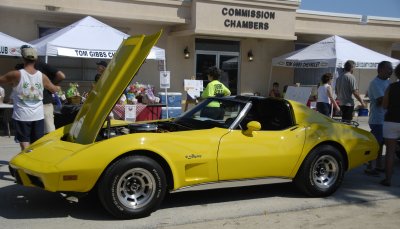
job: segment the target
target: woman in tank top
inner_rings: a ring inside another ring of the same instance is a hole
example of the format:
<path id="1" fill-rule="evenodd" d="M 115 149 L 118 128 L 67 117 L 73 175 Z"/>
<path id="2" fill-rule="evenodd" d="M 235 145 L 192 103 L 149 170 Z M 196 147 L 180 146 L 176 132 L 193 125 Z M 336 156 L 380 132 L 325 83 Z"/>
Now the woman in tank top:
<path id="1" fill-rule="evenodd" d="M 337 110 L 340 111 L 340 109 L 338 105 L 334 99 L 331 85 L 333 77 L 331 73 L 325 73 L 321 78 L 322 85 L 318 87 L 317 109 L 317 111 L 329 117 L 331 116 L 331 106 L 333 103 L 333 107 Z"/>

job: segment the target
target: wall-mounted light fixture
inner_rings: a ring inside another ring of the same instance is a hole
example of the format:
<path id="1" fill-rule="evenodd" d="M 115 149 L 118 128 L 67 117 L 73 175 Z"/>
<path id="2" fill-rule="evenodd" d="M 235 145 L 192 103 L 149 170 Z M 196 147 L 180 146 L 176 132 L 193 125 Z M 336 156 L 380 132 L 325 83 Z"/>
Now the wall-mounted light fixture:
<path id="1" fill-rule="evenodd" d="M 190 53 L 188 48 L 186 45 L 186 48 L 184 50 L 184 55 L 185 59 L 189 59 L 190 57 Z"/>
<path id="2" fill-rule="evenodd" d="M 247 58 L 248 56 L 248 61 L 251 61 L 249 62 L 253 61 L 254 57 L 251 49 L 249 52 L 248 50 Z"/>

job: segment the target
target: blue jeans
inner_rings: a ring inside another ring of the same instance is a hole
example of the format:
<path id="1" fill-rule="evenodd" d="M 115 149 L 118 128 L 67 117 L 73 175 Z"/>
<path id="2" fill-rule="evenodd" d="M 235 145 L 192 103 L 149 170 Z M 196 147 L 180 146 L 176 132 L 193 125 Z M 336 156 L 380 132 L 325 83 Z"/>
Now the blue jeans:
<path id="1" fill-rule="evenodd" d="M 321 102 L 317 102 L 317 106 L 316 107 L 318 112 L 319 112 L 325 115 L 330 117 L 331 111 L 331 105 L 328 103 Z"/>

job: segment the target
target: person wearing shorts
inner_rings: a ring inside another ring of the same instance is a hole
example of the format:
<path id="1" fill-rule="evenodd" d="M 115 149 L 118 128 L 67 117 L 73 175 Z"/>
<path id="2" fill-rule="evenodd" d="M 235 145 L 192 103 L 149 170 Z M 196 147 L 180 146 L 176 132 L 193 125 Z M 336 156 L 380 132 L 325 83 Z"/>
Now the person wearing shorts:
<path id="1" fill-rule="evenodd" d="M 385 178 L 379 183 L 385 186 L 391 186 L 391 180 L 393 172 L 393 166 L 396 147 L 397 141 L 400 137 L 400 81 L 395 82 L 390 85 L 385 92 L 383 103 L 383 107 L 387 109 L 383 126 L 383 136 L 385 140 L 386 147 L 385 170 Z M 394 73 L 399 80 L 400 80 L 400 64 L 395 67 Z"/>
<path id="2" fill-rule="evenodd" d="M 13 98 L 13 111 L 12 118 L 14 121 L 16 128 L 16 139 L 19 143 L 22 150 L 26 149 L 29 145 L 44 135 L 44 126 L 43 93 L 44 87 L 54 93 L 60 90 L 60 87 L 53 85 L 47 76 L 41 72 L 35 69 L 34 65 L 37 59 L 37 54 L 36 49 L 25 45 L 21 47 L 21 53 L 24 63 L 24 68 L 19 70 L 10 71 L 0 77 L 0 84 L 7 84 L 12 86 L 13 90 L 12 94 Z"/>
<path id="3" fill-rule="evenodd" d="M 368 175 L 378 176 L 380 172 L 384 172 L 382 161 L 383 157 L 382 152 L 384 142 L 383 135 L 383 126 L 385 111 L 383 107 L 383 100 L 385 91 L 391 82 L 388 80 L 393 73 L 393 68 L 391 63 L 387 61 L 383 61 L 378 64 L 377 70 L 378 74 L 370 83 L 368 89 L 368 94 L 371 102 L 370 107 L 370 113 L 368 121 L 371 131 L 371 132 L 375 137 L 379 144 L 380 148 L 377 157 L 375 161 L 375 168 L 373 168 L 372 162 L 369 162 L 365 172 Z"/>

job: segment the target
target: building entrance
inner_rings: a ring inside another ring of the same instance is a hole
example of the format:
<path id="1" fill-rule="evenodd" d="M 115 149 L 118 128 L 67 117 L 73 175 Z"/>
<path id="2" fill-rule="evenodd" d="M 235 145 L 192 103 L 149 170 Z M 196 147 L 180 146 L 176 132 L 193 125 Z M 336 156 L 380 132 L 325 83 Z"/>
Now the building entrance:
<path id="1" fill-rule="evenodd" d="M 230 89 L 232 95 L 236 95 L 238 92 L 239 61 L 239 50 L 240 46 L 238 41 L 226 41 L 216 40 L 196 39 L 196 79 L 204 81 L 204 87 L 208 82 L 208 80 L 206 72 L 209 67 L 216 66 L 222 70 L 222 74 L 220 80 L 222 83 Z"/>

